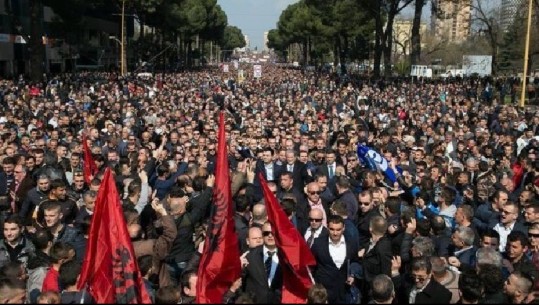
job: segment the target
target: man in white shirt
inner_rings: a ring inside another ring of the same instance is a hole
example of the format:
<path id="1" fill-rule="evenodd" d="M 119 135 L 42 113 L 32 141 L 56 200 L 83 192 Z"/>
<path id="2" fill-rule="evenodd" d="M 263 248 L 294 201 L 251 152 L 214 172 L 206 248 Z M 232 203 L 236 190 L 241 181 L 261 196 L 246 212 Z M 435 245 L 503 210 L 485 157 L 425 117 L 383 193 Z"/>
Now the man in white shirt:
<path id="1" fill-rule="evenodd" d="M 317 262 L 316 266 L 313 273 L 316 282 L 322 284 L 328 292 L 328 303 L 345 303 L 347 296 L 347 288 L 354 284 L 354 276 L 359 272 L 359 266 L 357 253 L 358 249 L 353 246 L 353 243 L 347 243 L 343 234 L 345 229 L 344 220 L 341 216 L 336 215 L 328 216 L 328 224 L 329 236 L 326 238 L 317 238 L 311 248 L 311 250 Z"/>
<path id="2" fill-rule="evenodd" d="M 306 231 L 304 235 L 305 240 L 306 240 L 308 245 L 311 247 L 315 240 L 321 236 L 324 238 L 328 238 L 328 230 L 323 224 L 323 215 L 322 210 L 315 208 L 309 212 L 309 227 Z"/>
<path id="3" fill-rule="evenodd" d="M 250 250 L 245 258 L 247 262 L 243 261 L 242 263 L 244 278 L 245 291 L 251 293 L 256 296 L 257 303 L 280 303 L 281 299 L 282 279 L 282 273 L 277 252 L 278 251 L 273 233 L 274 231 L 268 221 L 262 227 L 263 245 Z"/>

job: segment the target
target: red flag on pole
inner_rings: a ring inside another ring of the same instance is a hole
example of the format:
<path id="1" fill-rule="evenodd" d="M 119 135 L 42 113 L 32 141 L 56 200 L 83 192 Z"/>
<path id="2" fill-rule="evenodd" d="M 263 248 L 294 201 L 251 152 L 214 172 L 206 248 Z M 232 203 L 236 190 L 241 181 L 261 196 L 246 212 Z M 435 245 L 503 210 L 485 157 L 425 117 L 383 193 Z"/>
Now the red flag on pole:
<path id="1" fill-rule="evenodd" d="M 83 134 L 83 140 L 82 138 L 83 143 L 84 165 L 83 169 L 85 182 L 89 185 L 91 183 L 90 178 L 90 176 L 94 176 L 97 171 L 97 169 L 90 150 L 88 146 L 87 141 L 86 134 Z"/>
<path id="2" fill-rule="evenodd" d="M 316 265 L 316 261 L 305 240 L 286 215 L 282 209 L 275 196 L 268 187 L 267 183 L 262 174 L 258 174 L 263 191 L 264 199 L 268 216 L 268 220 L 275 229 L 274 237 L 278 248 L 279 261 L 282 267 L 283 277 L 282 303 L 286 304 L 293 303 L 306 303 L 308 291 L 313 284 L 308 267 Z"/>
<path id="3" fill-rule="evenodd" d="M 151 304 L 151 300 L 145 287 L 139 270 L 133 248 L 122 211 L 120 199 L 111 170 L 107 168 L 97 196 L 91 223 L 85 258 L 83 262 L 81 274 L 78 284 L 79 289 L 86 288 L 97 303 L 110 303 L 131 304 L 138 303 Z"/>
<path id="4" fill-rule="evenodd" d="M 211 221 L 207 231 L 207 235 L 198 271 L 197 294 L 197 304 L 212 303 L 222 303 L 223 296 L 230 287 L 241 275 L 240 256 L 238 240 L 235 230 L 229 172 L 227 146 L 225 136 L 224 114 L 221 110 L 220 116 L 218 136 L 218 146 L 215 173 L 215 185 L 213 195 L 213 205 Z"/>

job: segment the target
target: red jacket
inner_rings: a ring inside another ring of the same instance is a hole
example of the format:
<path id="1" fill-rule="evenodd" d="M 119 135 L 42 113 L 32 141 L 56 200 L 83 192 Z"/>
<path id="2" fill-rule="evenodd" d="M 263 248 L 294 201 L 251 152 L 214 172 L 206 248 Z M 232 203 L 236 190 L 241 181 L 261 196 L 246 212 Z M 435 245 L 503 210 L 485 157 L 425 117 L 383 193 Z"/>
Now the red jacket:
<path id="1" fill-rule="evenodd" d="M 44 279 L 42 288 L 42 292 L 52 291 L 60 293 L 59 282 L 59 272 L 52 267 L 48 270 L 48 271 Z"/>

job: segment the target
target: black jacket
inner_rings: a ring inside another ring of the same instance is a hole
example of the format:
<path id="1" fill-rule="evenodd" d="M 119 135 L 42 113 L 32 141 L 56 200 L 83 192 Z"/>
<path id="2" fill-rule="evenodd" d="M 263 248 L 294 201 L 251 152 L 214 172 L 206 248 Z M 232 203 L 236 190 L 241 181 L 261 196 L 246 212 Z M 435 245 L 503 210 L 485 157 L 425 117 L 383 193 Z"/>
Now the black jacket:
<path id="1" fill-rule="evenodd" d="M 369 242 L 362 246 L 365 250 L 362 263 L 363 267 L 364 277 L 365 281 L 369 283 L 373 280 L 376 275 L 381 274 L 385 274 L 391 277 L 391 269 L 392 249 L 391 242 L 389 238 L 384 236 L 379 240 L 372 249 L 368 253 L 367 251 L 369 247 Z"/>
<path id="2" fill-rule="evenodd" d="M 346 243 L 346 257 L 345 261 L 340 268 L 337 267 L 332 258 L 329 251 L 329 238 L 317 238 L 311 248 L 311 250 L 317 262 L 316 266 L 313 273 L 316 282 L 322 284 L 328 292 L 328 303 L 345 303 L 347 298 L 347 289 L 349 288 L 346 282 L 348 276 L 354 275 L 359 268 L 358 256 L 357 255 L 358 249 L 353 247 L 351 243 Z"/>
<path id="3" fill-rule="evenodd" d="M 424 289 L 416 295 L 415 302 L 414 304 L 449 304 L 452 297 L 452 293 L 446 288 L 431 277 L 430 281 Z M 404 277 L 400 275 L 392 278 L 398 297 L 398 304 L 409 304 L 409 299 L 410 293 L 413 287 L 413 282 L 411 277 L 405 275 Z"/>
<path id="4" fill-rule="evenodd" d="M 21 208 L 19 212 L 19 216 L 23 218 L 26 226 L 32 226 L 32 218 L 35 207 L 39 205 L 43 201 L 47 198 L 47 193 L 40 191 L 37 186 L 28 192 L 26 197 L 22 204 Z"/>
<path id="5" fill-rule="evenodd" d="M 203 204 L 192 205 L 191 211 L 175 217 L 175 221 L 177 228 L 177 234 L 169 254 L 166 259 L 167 262 L 177 262 L 177 263 L 189 261 L 195 251 L 195 245 L 193 239 L 193 235 L 195 231 L 195 225 L 201 221 L 207 208 L 211 201 L 209 200 Z M 211 188 L 209 188 L 210 192 Z"/>
<path id="6" fill-rule="evenodd" d="M 244 269 L 242 273 L 243 275 L 243 287 L 244 291 L 252 293 L 255 297 L 255 302 L 259 304 L 267 303 L 276 304 L 281 303 L 281 292 L 283 280 L 282 275 L 281 264 L 278 265 L 273 278 L 271 285 L 268 285 L 268 279 L 264 263 L 263 246 L 258 247 L 253 249 L 247 254 L 246 258 L 249 263 Z"/>

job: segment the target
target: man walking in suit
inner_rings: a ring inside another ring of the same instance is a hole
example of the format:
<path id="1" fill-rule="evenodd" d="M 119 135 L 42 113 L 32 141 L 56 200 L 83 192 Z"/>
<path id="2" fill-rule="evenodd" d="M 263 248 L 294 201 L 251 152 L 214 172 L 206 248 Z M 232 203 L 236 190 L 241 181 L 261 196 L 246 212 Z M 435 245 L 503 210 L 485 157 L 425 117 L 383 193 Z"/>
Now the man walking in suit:
<path id="1" fill-rule="evenodd" d="M 316 282 L 321 284 L 328 290 L 328 303 L 345 303 L 351 286 L 354 285 L 354 274 L 358 274 L 359 266 L 357 254 L 358 249 L 353 247 L 351 243 L 347 242 L 343 234 L 345 228 L 343 218 L 337 215 L 333 215 L 328 218 L 328 222 L 329 238 L 316 238 L 311 250 L 317 262 L 314 272 L 314 277 Z"/>
<path id="2" fill-rule="evenodd" d="M 311 247 L 317 238 L 327 238 L 329 234 L 327 228 L 323 224 L 323 214 L 322 210 L 318 209 L 312 209 L 309 213 L 309 228 L 304 233 L 304 237 L 307 242 L 308 246 Z"/>
<path id="3" fill-rule="evenodd" d="M 255 301 L 259 304 L 268 303 L 277 304 L 281 302 L 282 277 L 282 273 L 277 252 L 278 251 L 272 229 L 271 224 L 267 221 L 262 228 L 264 245 L 251 249 L 246 258 L 248 264 L 244 264 L 243 275 L 244 290 L 255 296 Z"/>

